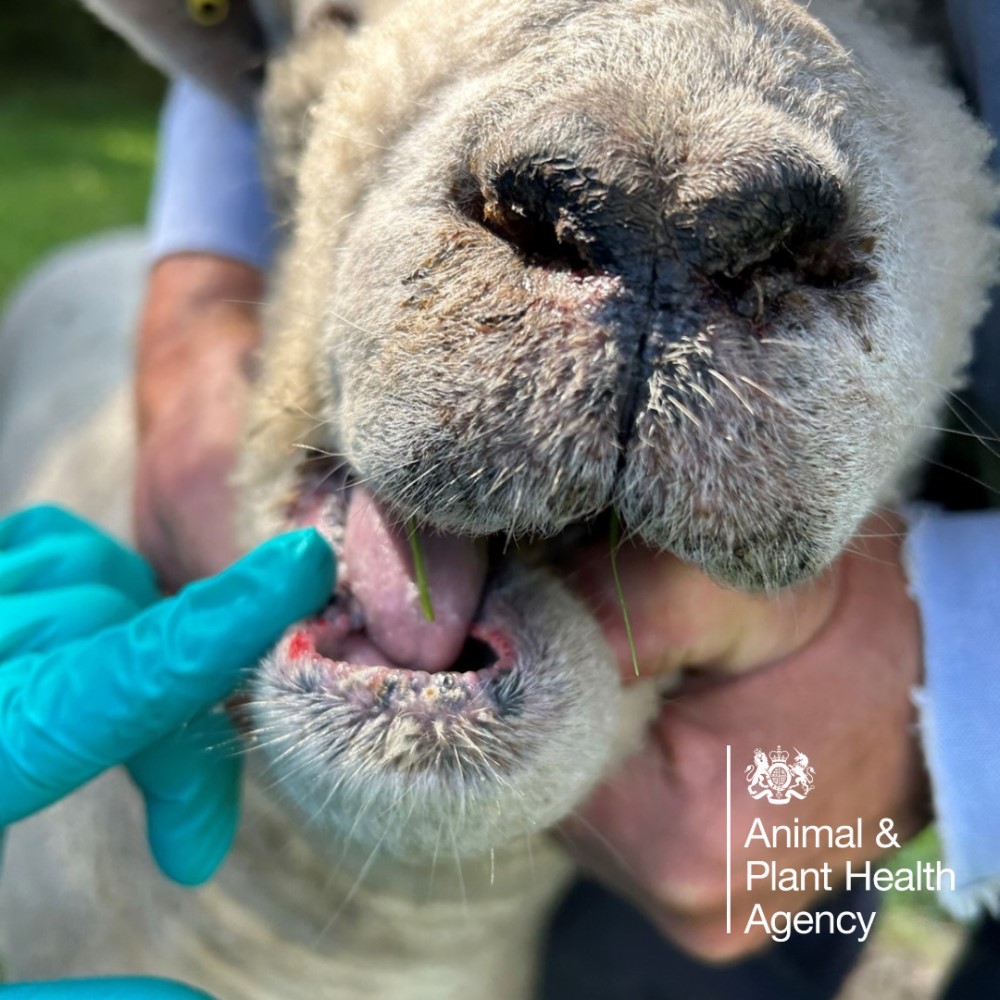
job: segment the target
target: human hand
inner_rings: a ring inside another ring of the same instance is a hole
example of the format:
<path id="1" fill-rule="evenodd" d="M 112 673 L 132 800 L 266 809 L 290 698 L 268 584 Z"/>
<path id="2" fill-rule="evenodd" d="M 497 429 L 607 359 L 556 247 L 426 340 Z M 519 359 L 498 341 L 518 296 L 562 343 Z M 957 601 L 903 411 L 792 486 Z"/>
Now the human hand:
<path id="1" fill-rule="evenodd" d="M 742 770 L 756 747 L 795 746 L 805 749 L 820 776 L 808 797 L 794 805 L 801 824 L 841 824 L 863 819 L 868 838 L 862 851 L 836 851 L 834 870 L 877 851 L 871 831 L 882 817 L 892 817 L 902 840 L 916 833 L 928 820 L 928 796 L 911 695 L 922 674 L 919 613 L 909 596 L 900 562 L 901 527 L 897 518 L 875 515 L 831 570 L 817 581 L 770 598 L 727 591 L 673 558 L 624 547 L 618 561 L 643 676 L 699 667 L 666 702 L 640 752 L 598 789 L 577 817 L 563 826 L 567 841 L 584 866 L 630 898 L 675 942 L 704 959 L 735 959 L 769 942 L 761 928 L 742 933 L 756 901 L 767 911 L 806 909 L 818 894 L 809 891 L 772 893 L 759 885 L 749 894 L 741 877 L 755 851 L 733 836 L 733 934 L 726 934 L 726 745 L 734 749 L 733 831 L 748 831 L 754 816 L 786 823 L 742 791 Z M 600 616 L 626 682 L 635 678 L 604 550 L 587 552 L 578 568 L 579 587 Z M 798 868 L 823 864 L 822 850 L 764 851 L 777 865 Z"/>
<path id="2" fill-rule="evenodd" d="M 235 832 L 238 801 L 238 758 L 234 731 L 224 713 L 210 710 L 240 682 L 246 668 L 262 656 L 290 623 L 321 607 L 331 592 L 333 567 L 330 547 L 313 531 L 297 532 L 271 540 L 216 577 L 189 586 L 175 598 L 158 601 L 151 571 L 144 561 L 85 522 L 57 508 L 39 506 L 0 521 L 0 828 L 43 808 L 115 764 L 126 762 L 146 801 L 149 840 L 153 854 L 166 875 L 181 883 L 195 884 L 209 877 L 224 856 Z"/>
<path id="3" fill-rule="evenodd" d="M 140 550 L 152 561 L 164 589 L 173 590 L 192 579 L 220 571 L 239 554 L 232 532 L 234 498 L 230 480 L 242 425 L 252 355 L 259 342 L 258 304 L 263 294 L 263 278 L 247 264 L 207 254 L 179 254 L 161 260 L 152 271 L 140 329 L 136 387 L 140 439 L 135 488 L 136 536 Z"/>

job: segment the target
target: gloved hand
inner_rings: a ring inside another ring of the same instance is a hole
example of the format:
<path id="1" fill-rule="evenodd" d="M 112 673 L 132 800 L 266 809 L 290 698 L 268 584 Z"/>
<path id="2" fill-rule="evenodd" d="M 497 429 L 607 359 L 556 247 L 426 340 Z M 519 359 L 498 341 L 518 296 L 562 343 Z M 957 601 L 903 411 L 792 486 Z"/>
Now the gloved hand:
<path id="1" fill-rule="evenodd" d="M 141 558 L 85 522 L 55 507 L 36 507 L 0 521 L 0 828 L 44 807 L 114 765 L 125 762 L 145 797 L 150 847 L 163 872 L 180 883 L 195 884 L 209 877 L 227 852 L 237 825 L 239 764 L 235 734 L 225 714 L 213 709 L 290 623 L 320 608 L 331 592 L 334 567 L 330 548 L 315 531 L 296 532 L 266 543 L 223 573 L 190 586 L 174 598 L 159 601 L 151 569 Z M 207 995 L 184 985 L 151 979 L 126 978 L 0 986 L 3 1000 L 208 1000 Z"/>
<path id="2" fill-rule="evenodd" d="M 208 994 L 179 983 L 147 978 L 128 977 L 96 980 L 68 980 L 47 983 L 0 986 L 0 996 L 5 1000 L 214 1000 Z"/>
<path id="3" fill-rule="evenodd" d="M 180 883 L 196 884 L 210 877 L 230 846 L 237 824 L 239 765 L 235 732 L 224 713 L 213 709 L 292 622 L 316 610 L 330 597 L 334 567 L 330 548 L 315 531 L 294 532 L 268 542 L 219 575 L 191 585 L 175 597 L 158 601 L 152 571 L 142 559 L 83 521 L 55 507 L 37 507 L 0 521 L 0 828 L 46 806 L 112 766 L 126 762 L 146 801 L 150 847 L 163 872 Z"/>

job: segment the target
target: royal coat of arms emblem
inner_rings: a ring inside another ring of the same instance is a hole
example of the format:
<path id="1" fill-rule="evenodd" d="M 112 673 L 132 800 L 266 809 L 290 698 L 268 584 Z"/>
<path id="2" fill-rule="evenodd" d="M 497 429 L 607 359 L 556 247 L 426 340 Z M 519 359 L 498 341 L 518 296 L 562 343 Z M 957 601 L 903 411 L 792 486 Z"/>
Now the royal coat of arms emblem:
<path id="1" fill-rule="evenodd" d="M 779 745 L 767 755 L 759 746 L 754 753 L 754 762 L 744 770 L 750 796 L 757 799 L 766 797 L 770 804 L 786 804 L 793 799 L 803 800 L 814 787 L 815 769 L 809 765 L 809 758 L 795 747 L 795 757 L 789 762 L 790 754 Z"/>

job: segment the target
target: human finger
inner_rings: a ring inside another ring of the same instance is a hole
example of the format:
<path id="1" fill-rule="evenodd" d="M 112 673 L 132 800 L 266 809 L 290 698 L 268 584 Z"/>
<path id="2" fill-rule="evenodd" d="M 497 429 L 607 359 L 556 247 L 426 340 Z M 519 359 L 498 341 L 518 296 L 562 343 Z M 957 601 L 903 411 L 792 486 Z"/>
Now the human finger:
<path id="1" fill-rule="evenodd" d="M 747 593 L 722 586 L 699 569 L 672 555 L 623 542 L 616 551 L 614 574 L 611 570 L 611 552 L 606 544 L 591 544 L 575 552 L 568 569 L 568 581 L 595 615 L 616 658 L 623 682 L 634 680 L 636 674 L 631 655 L 634 647 L 640 677 L 661 676 L 689 667 L 736 673 L 780 658 L 805 645 L 829 617 L 836 602 L 839 577 L 835 567 L 817 579 L 776 594 Z M 631 644 L 624 624 L 627 615 L 632 634 Z"/>
<path id="2" fill-rule="evenodd" d="M 209 994 L 183 984 L 159 979 L 130 977 L 86 980 L 66 980 L 54 982 L 27 984 L 11 984 L 0 987 L 3 1000 L 212 1000 Z"/>
<path id="3" fill-rule="evenodd" d="M 152 854 L 165 875 L 181 885 L 197 885 L 207 880 L 221 863 L 233 840 L 238 822 L 240 761 L 238 737 L 232 724 L 223 711 L 213 711 L 199 717 L 135 756 L 128 763 L 129 772 L 143 793 L 146 807 L 148 838 Z"/>
<path id="4" fill-rule="evenodd" d="M 73 514 L 54 506 L 37 506 L 14 514 L 0 522 L 0 594 L 10 594 L 91 583 L 98 583 L 121 591 L 142 608 L 159 598 L 152 569 L 140 556 L 99 529 Z"/>
<path id="5" fill-rule="evenodd" d="M 131 619 L 143 608 L 129 596 L 114 587 L 91 583 L 0 597 L 0 669 L 4 669 L 2 660 L 16 656 L 52 650 Z"/>

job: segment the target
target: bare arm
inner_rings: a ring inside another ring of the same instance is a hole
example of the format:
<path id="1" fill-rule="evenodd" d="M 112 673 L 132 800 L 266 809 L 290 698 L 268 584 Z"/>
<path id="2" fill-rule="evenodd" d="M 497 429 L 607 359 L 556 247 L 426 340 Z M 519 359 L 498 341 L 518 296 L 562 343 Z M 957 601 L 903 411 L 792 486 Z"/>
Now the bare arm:
<path id="1" fill-rule="evenodd" d="M 252 356 L 259 342 L 258 305 L 264 288 L 261 273 L 247 264 L 208 254 L 170 255 L 153 267 L 139 333 L 136 390 L 140 435 L 135 498 L 137 542 L 156 567 L 163 585 L 173 590 L 187 580 L 219 571 L 238 555 L 233 532 L 233 493 L 230 482 L 243 415 Z"/>

